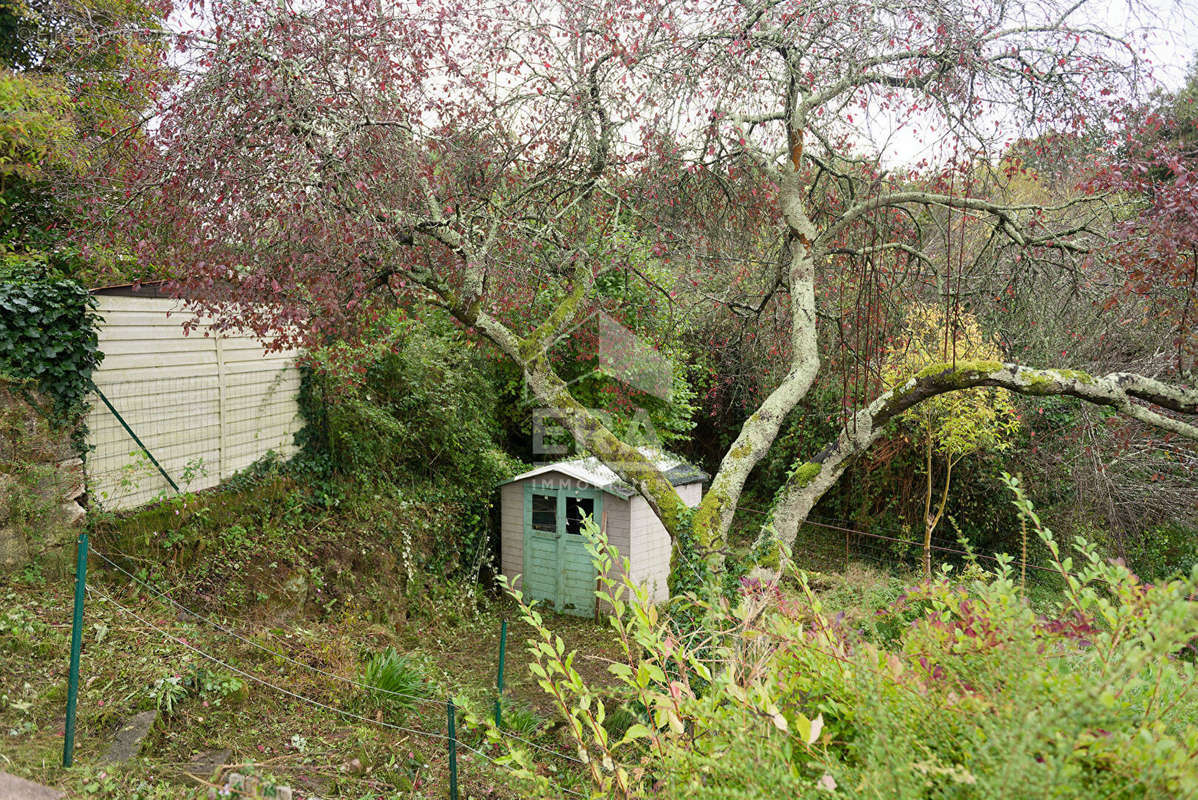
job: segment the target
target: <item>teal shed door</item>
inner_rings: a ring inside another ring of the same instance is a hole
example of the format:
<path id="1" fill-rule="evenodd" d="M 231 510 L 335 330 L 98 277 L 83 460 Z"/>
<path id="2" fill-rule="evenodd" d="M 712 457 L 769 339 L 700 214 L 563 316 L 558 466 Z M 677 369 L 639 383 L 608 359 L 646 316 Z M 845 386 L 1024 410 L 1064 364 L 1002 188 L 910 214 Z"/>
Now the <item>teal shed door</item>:
<path id="1" fill-rule="evenodd" d="M 585 515 L 601 520 L 602 508 L 602 493 L 596 490 L 584 490 L 561 487 L 543 487 L 526 484 L 524 496 L 524 593 L 529 599 L 539 601 L 561 612 L 590 617 L 595 611 L 596 572 L 587 552 L 581 524 Z"/>

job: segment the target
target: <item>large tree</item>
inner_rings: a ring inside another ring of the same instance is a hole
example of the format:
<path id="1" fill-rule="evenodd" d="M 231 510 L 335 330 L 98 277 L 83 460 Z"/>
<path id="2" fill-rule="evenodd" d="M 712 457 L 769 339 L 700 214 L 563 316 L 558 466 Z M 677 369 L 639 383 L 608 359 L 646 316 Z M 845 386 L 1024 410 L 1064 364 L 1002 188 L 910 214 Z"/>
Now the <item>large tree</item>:
<path id="1" fill-rule="evenodd" d="M 557 415 L 576 441 L 627 480 L 656 510 L 675 541 L 675 576 L 697 556 L 719 569 L 733 513 L 751 472 L 772 447 L 784 418 L 806 395 L 821 370 L 821 323 L 849 306 L 866 342 L 847 356 L 860 371 L 840 434 L 808 462 L 796 464 L 778 495 L 759 553 L 790 542 L 814 503 L 895 417 L 931 397 L 976 386 L 997 386 L 1028 395 L 1072 395 L 1194 440 L 1198 430 L 1182 416 L 1198 413 L 1198 392 L 1135 374 L 1088 375 L 1067 370 L 957 359 L 947 330 L 942 359 L 885 392 L 870 361 L 903 300 L 921 292 L 954 314 L 963 258 L 1003 259 L 1022 268 L 1065 269 L 1097 250 L 1109 225 L 1111 201 L 1013 202 L 975 178 L 1015 136 L 1082 128 L 1105 110 L 1104 99 L 1134 92 L 1135 52 L 1117 37 L 1085 22 L 1085 3 L 920 0 L 904 3 L 774 0 L 604 0 L 592 3 L 339 0 L 299 5 L 217 0 L 204 15 L 203 31 L 181 37 L 189 57 L 182 84 L 170 88 L 138 169 L 111 176 L 123 233 L 142 258 L 174 268 L 179 292 L 224 324 L 249 326 L 282 345 L 353 330 L 389 303 L 439 305 L 518 364 L 540 403 Z M 734 437 L 698 510 L 687 510 L 664 475 L 574 398 L 552 359 L 552 343 L 593 308 L 597 275 L 624 267 L 645 244 L 678 275 L 671 285 L 652 287 L 678 302 L 707 303 L 748 317 L 770 331 L 767 391 Z M 931 153 L 965 167 L 938 169 L 934 158 L 899 170 L 876 130 L 886 128 L 921 133 Z"/>
<path id="2" fill-rule="evenodd" d="M 73 204 L 86 162 L 110 156 L 106 145 L 139 129 L 153 90 L 165 75 L 163 18 L 171 5 L 163 0 L 0 0 L 0 98 L 5 114 L 0 126 L 0 257 L 20 267 L 42 267 L 45 262 L 68 262 L 72 248 L 68 235 L 73 225 Z"/>

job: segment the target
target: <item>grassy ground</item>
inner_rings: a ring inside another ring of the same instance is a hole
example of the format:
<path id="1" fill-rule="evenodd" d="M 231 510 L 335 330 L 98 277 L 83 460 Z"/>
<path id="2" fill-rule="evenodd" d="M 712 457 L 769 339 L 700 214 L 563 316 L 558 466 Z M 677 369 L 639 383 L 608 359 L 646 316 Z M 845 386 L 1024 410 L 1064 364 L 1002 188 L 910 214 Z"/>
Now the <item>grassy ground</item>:
<path id="1" fill-rule="evenodd" d="M 493 702 L 500 618 L 515 616 L 510 603 L 491 602 L 472 619 L 452 626 L 419 621 L 397 630 L 347 616 L 335 621 L 296 620 L 251 626 L 226 618 L 225 623 L 251 640 L 325 672 L 360 680 L 363 656 L 391 645 L 414 660 L 426 678 L 428 701 L 403 714 L 384 714 L 371 704 L 366 692 L 238 641 L 95 568 L 86 613 L 74 770 L 60 768 L 66 689 L 72 596 L 69 581 L 9 582 L 4 586 L 0 641 L 5 667 L 0 678 L 0 759 L 5 770 L 85 797 L 188 797 L 183 788 L 199 785 L 185 774 L 205 771 L 195 762 L 211 751 L 230 750 L 228 763 L 273 776 L 309 797 L 443 797 L 446 784 L 446 742 L 431 735 L 446 732 L 444 698 L 452 694 L 461 706 L 487 714 Z M 514 620 L 509 629 L 506 693 L 514 708 L 510 714 L 526 724 L 532 710 L 539 725 L 520 732 L 548 748 L 569 751 L 548 720 L 551 710 L 529 672 L 523 642 L 530 631 Z M 104 766 L 101 760 L 117 728 L 135 712 L 158 707 L 159 716 L 139 758 L 122 767 Z M 561 616 L 553 623 L 568 645 L 583 652 L 582 670 L 599 681 L 604 674 L 603 654 L 611 647 L 598 623 Z M 463 798 L 518 797 L 498 768 L 467 749 L 458 756 Z M 367 719 L 349 718 L 291 697 L 265 683 Z M 574 783 L 566 762 L 557 762 L 564 786 Z M 228 667 L 212 663 L 186 645 L 220 658 Z M 397 731 L 368 720 L 390 722 L 412 731 Z M 478 745 L 467 724 L 464 741 Z M 138 619 L 116 608 L 115 602 L 137 615 Z"/>
<path id="2" fill-rule="evenodd" d="M 570 752 L 548 700 L 528 670 L 524 641 L 530 634 L 510 601 L 480 591 L 459 506 L 434 500 L 436 487 L 354 487 L 307 483 L 283 472 L 268 472 L 217 492 L 176 498 L 131 515 L 92 518 L 93 545 L 82 665 L 75 769 L 61 769 L 72 594 L 71 574 L 33 568 L 0 579 L 0 769 L 67 790 L 70 796 L 143 800 L 205 796 L 212 752 L 227 751 L 226 763 L 289 785 L 305 798 L 442 798 L 447 797 L 446 698 L 452 695 L 469 719 L 491 715 L 501 621 L 509 619 L 506 720 L 510 730 L 552 751 Z M 806 530 L 796 549 L 812 573 L 812 587 L 847 624 L 869 629 L 873 610 L 889 606 L 915 578 L 856 564 L 857 549 L 822 529 Z M 381 708 L 376 696 L 338 677 L 361 681 L 368 661 L 389 647 L 402 654 L 422 681 L 424 700 L 407 709 Z M 608 682 L 607 661 L 618 656 L 603 624 L 570 617 L 553 617 L 551 625 L 579 656 L 575 664 L 592 687 Z M 459 759 L 462 798 L 522 798 L 502 767 L 465 747 Z M 102 762 L 116 731 L 134 714 L 152 709 L 159 714 L 138 758 L 120 767 Z M 568 790 L 582 779 L 571 762 L 538 752 L 538 763 Z M 243 642 L 172 606 L 158 592 L 247 638 Z M 482 742 L 469 720 L 458 727 L 467 746 Z"/>
<path id="3" fill-rule="evenodd" d="M 510 601 L 482 594 L 473 583 L 436 576 L 413 582 L 422 552 L 417 538 L 394 534 L 397 526 L 416 523 L 357 506 L 353 513 L 304 510 L 293 486 L 272 485 L 190 501 L 177 516 L 170 505 L 96 527 L 96 548 L 134 575 L 131 579 L 96 557 L 90 563 L 74 769 L 61 769 L 72 599 L 72 577 L 29 570 L 0 581 L 0 769 L 66 790 L 71 797 L 146 799 L 206 796 L 207 756 L 228 749 L 227 763 L 293 787 L 301 798 L 442 798 L 447 794 L 446 698 L 451 695 L 467 714 L 492 714 L 501 619 L 509 619 L 506 684 L 510 722 L 519 734 L 549 749 L 570 752 L 545 697 L 528 670 L 524 641 L 530 633 Z M 329 676 L 361 681 L 365 662 L 389 646 L 405 656 L 422 678 L 426 699 L 407 710 L 381 709 L 367 691 Z M 582 674 L 600 685 L 606 678 L 606 660 L 616 655 L 601 623 L 563 616 L 551 622 L 570 648 L 578 648 Z M 520 798 L 504 769 L 463 747 L 458 756 L 462 798 Z M 124 766 L 101 763 L 115 732 L 132 714 L 158 708 L 158 717 L 138 757 Z M 249 639 L 245 643 L 172 606 L 154 593 L 160 592 Z M 546 756 L 545 766 L 565 788 L 578 782 L 570 762 Z M 482 744 L 476 728 L 458 721 L 464 743 Z M 197 545 L 207 539 L 222 543 L 218 548 Z M 411 512 L 433 518 L 428 508 Z"/>

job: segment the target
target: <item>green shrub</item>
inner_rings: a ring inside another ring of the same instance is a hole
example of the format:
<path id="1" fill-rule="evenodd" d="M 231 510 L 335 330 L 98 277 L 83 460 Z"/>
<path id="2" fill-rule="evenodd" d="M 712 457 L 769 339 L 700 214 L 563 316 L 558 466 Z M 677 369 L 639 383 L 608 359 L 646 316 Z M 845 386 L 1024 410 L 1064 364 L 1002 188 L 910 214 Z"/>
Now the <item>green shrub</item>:
<path id="1" fill-rule="evenodd" d="M 491 386 L 480 367 L 480 357 L 472 342 L 445 320 L 417 321 L 392 315 L 381 321 L 359 344 L 335 343 L 313 353 L 308 393 L 303 399 L 308 425 L 317 427 L 312 445 L 328 452 L 334 472 L 364 479 L 463 481 L 490 479 L 493 463 L 482 454 L 495 450 L 499 432 Z"/>
<path id="2" fill-rule="evenodd" d="M 313 471 L 321 481 L 320 494 L 334 501 L 344 493 L 338 482 L 351 481 L 359 487 L 402 487 L 405 494 L 428 503 L 444 503 L 452 507 L 452 517 L 446 520 L 455 535 L 442 538 L 421 568 L 448 574 L 476 573 L 487 552 L 494 486 L 517 471 L 520 465 L 498 448 L 500 433 L 493 399 L 495 392 L 482 367 L 476 347 L 449 322 L 436 318 L 418 322 L 393 315 L 380 322 L 361 346 L 338 342 L 315 353 L 303 381 L 300 402 L 306 420 L 298 466 Z"/>
<path id="3" fill-rule="evenodd" d="M 237 706 L 248 698 L 248 685 L 244 680 L 230 673 L 193 663 L 181 674 L 170 674 L 156 680 L 148 690 L 148 697 L 164 716 L 172 716 L 186 700 L 195 699 L 217 706 L 225 705 Z"/>
<path id="4" fill-rule="evenodd" d="M 52 400 L 52 404 L 42 410 L 54 424 L 74 429 L 86 408 L 86 399 L 91 387 L 91 374 L 102 358 L 98 345 L 96 326 L 99 318 L 95 310 L 95 300 L 86 289 L 73 280 L 43 277 L 30 272 L 6 276 L 0 275 L 0 373 L 15 378 L 36 381 L 38 390 Z M 76 444 L 82 447 L 82 430 L 77 430 Z"/>
<path id="5" fill-rule="evenodd" d="M 246 700 L 248 696 L 248 684 L 238 676 L 219 670 L 213 670 L 206 667 L 193 664 L 183 679 L 183 686 L 192 694 L 217 706 L 223 704 L 236 705 Z"/>
<path id="6" fill-rule="evenodd" d="M 390 647 L 374 655 L 367 664 L 362 675 L 362 683 L 368 686 L 369 701 L 373 707 L 383 710 L 396 717 L 416 707 L 421 699 L 431 696 L 425 674 L 418 663 L 400 654 Z"/>
<path id="7" fill-rule="evenodd" d="M 188 689 L 184 686 L 182 677 L 178 675 L 171 675 L 156 680 L 148 693 L 154 702 L 155 708 L 165 716 L 172 716 L 176 709 L 188 696 Z"/>
<path id="8" fill-rule="evenodd" d="M 708 590 L 709 599 L 682 599 L 702 625 L 691 635 L 649 604 L 642 588 L 602 577 L 602 595 L 613 611 L 610 620 L 625 658 L 609 667 L 622 693 L 612 704 L 582 678 L 542 616 L 513 591 L 535 633 L 529 641 L 530 668 L 561 714 L 598 796 L 705 799 L 844 796 L 849 798 L 1192 797 L 1198 793 L 1198 709 L 1190 700 L 1198 674 L 1190 655 L 1198 633 L 1198 567 L 1183 579 L 1146 585 L 1121 563 L 1103 560 L 1086 541 L 1075 543 L 1076 560 L 1063 552 L 1012 478 L 1018 512 L 1037 533 L 1060 575 L 1062 590 L 1052 603 L 1037 611 L 1024 599 L 1009 558 L 990 573 L 973 566 L 959 579 L 945 572 L 891 600 L 885 612 L 897 620 L 878 641 L 827 610 L 802 573 L 794 576 L 800 591 L 788 592 L 778 583 L 747 579 L 733 603 Z M 556 790 L 518 743 L 506 742 L 511 760 L 535 796 L 556 796 Z M 595 529 L 586 531 L 599 575 L 609 574 L 612 554 Z M 645 714 L 615 737 L 608 708 L 643 707 Z"/>
<path id="9" fill-rule="evenodd" d="M 1140 534 L 1127 548 L 1128 566 L 1146 581 L 1154 581 L 1187 574 L 1198 564 L 1198 529 L 1176 522 L 1169 522 L 1152 527 Z"/>

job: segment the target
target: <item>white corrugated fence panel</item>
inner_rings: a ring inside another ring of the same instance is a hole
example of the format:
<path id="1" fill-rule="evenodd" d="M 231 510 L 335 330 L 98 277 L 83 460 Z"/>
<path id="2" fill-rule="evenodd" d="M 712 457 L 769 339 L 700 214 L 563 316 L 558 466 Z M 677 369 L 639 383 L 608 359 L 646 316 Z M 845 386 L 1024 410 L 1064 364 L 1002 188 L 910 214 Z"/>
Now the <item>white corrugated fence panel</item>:
<path id="1" fill-rule="evenodd" d="M 196 317 L 180 310 L 179 300 L 98 296 L 99 346 L 105 357 L 92 380 L 181 489 L 194 491 L 214 486 L 273 450 L 285 458 L 294 452 L 293 437 L 301 425 L 296 398 L 300 382 L 294 352 L 267 353 L 252 336 L 207 336 L 201 325 L 184 334 L 183 323 Z M 93 500 L 106 509 L 132 508 L 174 493 L 125 429 L 98 397 L 94 397 L 88 420 L 90 452 L 87 459 L 88 487 Z"/>

